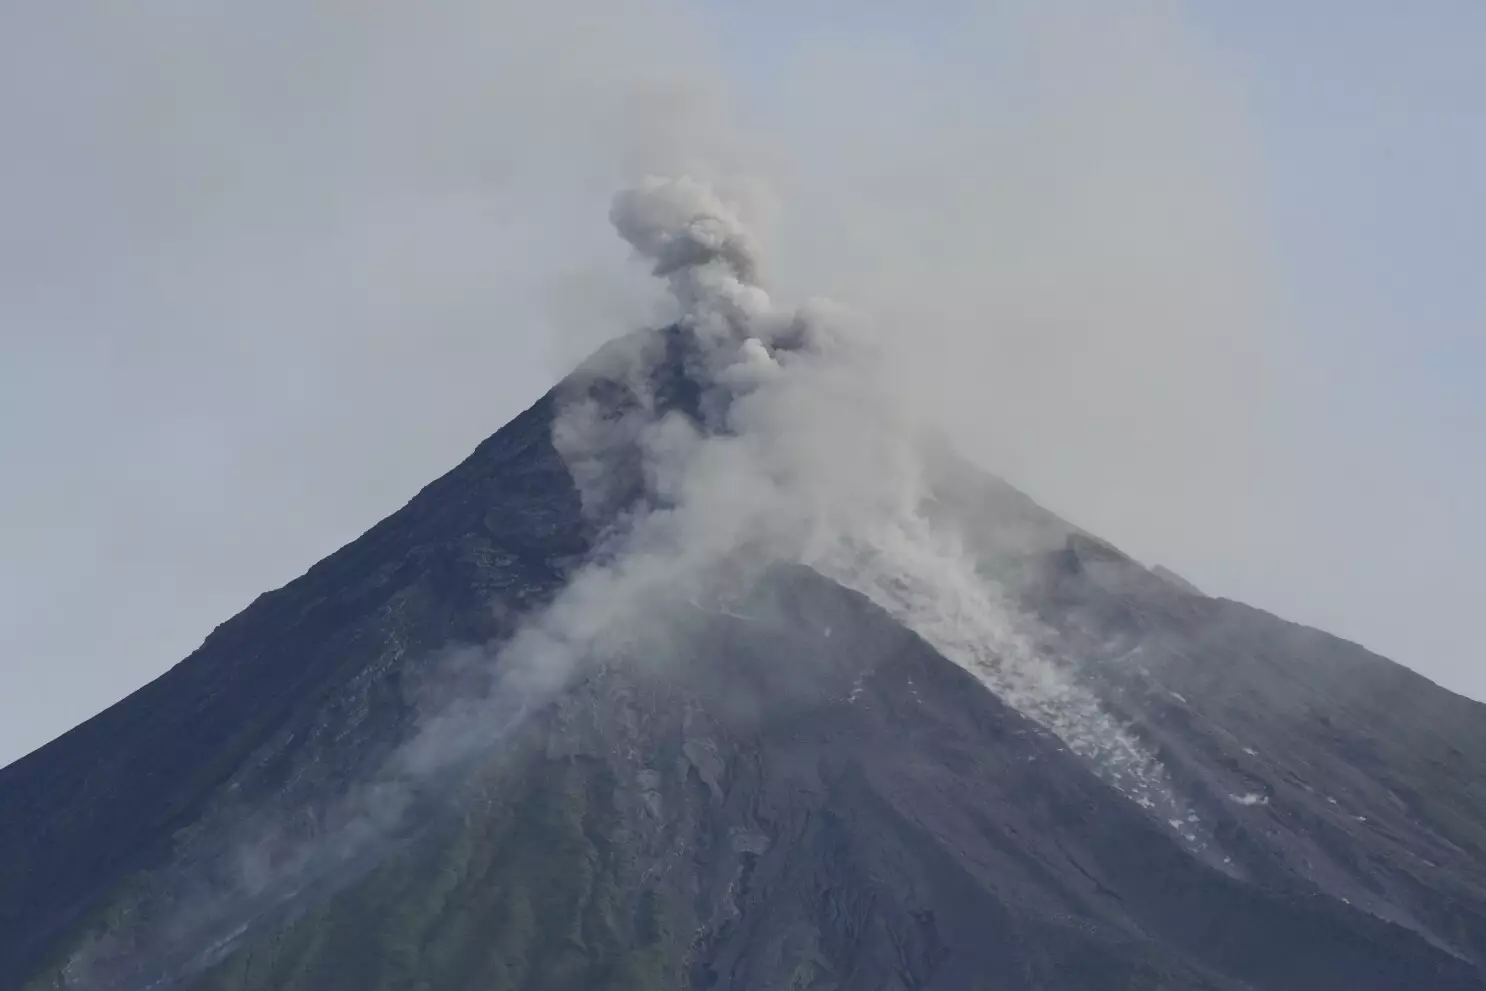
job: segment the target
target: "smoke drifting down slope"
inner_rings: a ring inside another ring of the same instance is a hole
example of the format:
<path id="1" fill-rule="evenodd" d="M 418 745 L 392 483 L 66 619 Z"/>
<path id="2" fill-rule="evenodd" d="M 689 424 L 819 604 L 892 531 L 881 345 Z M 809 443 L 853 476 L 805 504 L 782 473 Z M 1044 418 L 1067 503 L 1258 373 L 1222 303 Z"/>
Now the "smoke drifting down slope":
<path id="1" fill-rule="evenodd" d="M 894 386 L 887 344 L 864 319 L 822 301 L 787 306 L 766 289 L 764 257 L 737 210 L 702 182 L 653 178 L 613 199 L 612 225 L 671 291 L 675 318 L 616 340 L 378 527 L 230 622 L 167 677 L 1 778 L 0 836 L 20 869 L 1 894 L 0 979 L 37 991 L 360 991 L 366 987 L 719 988 L 885 986 L 906 967 L 915 987 L 1117 988 L 1156 982 L 1214 989 L 1332 986 L 1478 988 L 1474 961 L 1486 956 L 1477 753 L 1486 753 L 1480 713 L 1350 646 L 1156 577 L 950 453 Z"/>
<path id="2" fill-rule="evenodd" d="M 167 919 L 156 931 L 113 930 L 85 943 L 66 969 L 74 988 L 132 988 L 146 966 L 193 973 L 227 953 L 253 920 L 356 869 L 418 817 L 426 791 L 500 743 L 565 684 L 608 663 L 684 663 L 697 614 L 736 614 L 767 570 L 782 565 L 802 565 L 864 596 L 1056 737 L 1117 789 L 1213 863 L 1220 862 L 1202 824 L 1174 790 L 1162 765 L 1065 667 L 1038 649 L 1038 631 L 951 525 L 933 513 L 932 437 L 889 385 L 889 370 L 867 321 L 825 301 L 783 306 L 762 286 L 760 250 L 734 208 L 699 181 L 653 178 L 614 197 L 612 225 L 668 286 L 680 315 L 670 330 L 617 337 L 560 389 L 551 435 L 597 535 L 596 550 L 546 606 L 524 620 L 509 639 L 462 656 L 492 687 L 434 707 L 386 763 L 329 805 L 314 795 L 310 809 L 271 810 L 220 824 L 233 838 L 227 867 L 159 886 L 169 903 L 134 915 Z M 310 835 L 287 841 L 290 819 L 314 821 Z"/>
<path id="3" fill-rule="evenodd" d="M 652 387 L 665 354 L 648 338 L 617 341 L 590 371 L 621 381 L 633 401 L 617 423 L 592 396 L 574 401 L 558 418 L 554 438 L 590 506 L 614 507 L 616 446 L 626 446 L 639 462 L 645 495 L 611 537 L 611 558 L 581 573 L 540 624 L 542 650 L 531 650 L 528 664 L 552 657 L 551 639 L 581 645 L 574 653 L 607 653 L 607 638 L 638 639 L 642 631 L 622 629 L 629 616 L 650 628 L 657 605 L 725 594 L 771 563 L 805 564 L 869 598 L 1090 761 L 1118 788 L 1196 845 L 1205 845 L 1199 822 L 1174 793 L 1160 764 L 1095 699 L 1035 647 L 1035 630 L 947 525 L 931 519 L 928 433 L 887 382 L 888 368 L 866 322 L 820 300 L 795 309 L 780 304 L 759 284 L 760 250 L 733 208 L 700 182 L 684 177 L 648 181 L 617 196 L 610 216 L 617 230 L 668 284 L 681 313 L 678 325 L 695 345 L 685 357 L 687 377 L 700 388 L 696 420 L 659 403 Z"/>

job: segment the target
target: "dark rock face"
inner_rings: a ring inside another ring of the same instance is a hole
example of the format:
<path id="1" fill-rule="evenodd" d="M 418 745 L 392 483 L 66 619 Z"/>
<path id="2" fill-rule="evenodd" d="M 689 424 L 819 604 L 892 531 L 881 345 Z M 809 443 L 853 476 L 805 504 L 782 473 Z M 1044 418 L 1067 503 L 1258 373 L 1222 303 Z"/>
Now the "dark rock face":
<path id="1" fill-rule="evenodd" d="M 326 807 L 381 766 L 436 697 L 488 692 L 485 667 L 448 665 L 450 646 L 497 643 L 558 590 L 596 537 L 550 436 L 555 398 L 549 395 L 368 534 L 222 626 L 188 660 L 112 709 L 0 773 L 0 987 L 354 991 L 382 988 L 612 989 L 1458 989 L 1486 988 L 1486 711 L 1379 657 L 1231 602 L 1206 598 L 1050 516 L 1010 488 L 946 457 L 937 511 L 960 522 L 990 569 L 1013 576 L 1055 651 L 1157 757 L 1212 839 L 1203 851 L 1101 779 L 1087 762 L 864 598 L 802 568 L 775 569 L 722 609 L 697 610 L 664 650 L 585 671 L 511 735 L 426 787 L 371 840 L 356 846 Z M 331 869 L 285 869 L 248 891 L 237 868 L 244 841 L 271 868 L 303 848 L 349 850 Z"/>
<path id="2" fill-rule="evenodd" d="M 583 521 L 567 473 L 549 441 L 552 400 L 548 397 L 480 446 L 462 466 L 424 489 L 409 505 L 284 588 L 267 594 L 215 631 L 189 659 L 110 709 L 0 773 L 0 986 L 8 986 L 55 951 L 57 941 L 137 871 L 171 861 L 174 836 L 225 803 L 240 809 L 284 793 L 288 780 L 300 774 L 299 794 L 334 787 L 399 740 L 408 715 L 402 681 L 417 677 L 416 663 L 450 643 L 478 643 L 508 634 L 515 616 L 558 586 L 567 557 L 586 551 Z"/>

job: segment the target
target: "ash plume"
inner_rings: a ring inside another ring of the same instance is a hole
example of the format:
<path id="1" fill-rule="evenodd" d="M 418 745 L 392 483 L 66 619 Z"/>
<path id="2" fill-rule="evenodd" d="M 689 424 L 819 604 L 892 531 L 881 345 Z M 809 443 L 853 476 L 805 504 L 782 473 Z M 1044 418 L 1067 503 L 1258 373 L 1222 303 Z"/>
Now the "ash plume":
<path id="1" fill-rule="evenodd" d="M 710 188 L 685 175 L 677 180 L 649 176 L 640 186 L 616 194 L 609 216 L 615 230 L 640 253 L 654 261 L 654 275 L 674 278 L 672 291 L 692 310 L 705 296 L 731 285 L 741 290 L 758 286 L 758 248 L 733 207 L 719 199 Z M 703 277 L 710 273 L 718 278 L 709 280 Z"/>
<path id="2" fill-rule="evenodd" d="M 235 826 L 232 854 L 215 876 L 182 881 L 162 926 L 143 932 L 112 930 L 83 945 L 68 966 L 69 988 L 107 989 L 137 985 L 139 960 L 166 960 L 183 970 L 200 970 L 229 952 L 254 919 L 360 869 L 429 808 L 429 795 L 501 746 L 524 721 L 576 677 L 604 665 L 661 657 L 685 664 L 688 614 L 724 611 L 772 566 L 801 565 L 862 594 L 1080 755 L 1105 779 L 1200 850 L 1210 842 L 1153 755 L 1062 667 L 1038 651 L 1036 629 L 967 549 L 962 535 L 934 517 L 925 427 L 890 387 L 890 365 L 865 320 L 824 300 L 784 306 L 761 285 L 761 250 L 734 208 L 697 179 L 649 178 L 615 196 L 610 213 L 614 228 L 667 286 L 680 315 L 670 330 L 619 337 L 577 373 L 552 422 L 552 439 L 601 534 L 597 550 L 548 604 L 521 623 L 509 640 L 463 651 L 458 663 L 482 671 L 487 690 L 457 698 L 428 715 L 376 773 L 327 807 L 264 815 Z M 697 392 L 691 410 L 676 407 L 656 384 L 675 374 Z M 634 484 L 619 497 L 614 488 L 627 469 Z"/>
<path id="3" fill-rule="evenodd" d="M 762 250 L 731 207 L 699 180 L 651 178 L 616 195 L 610 217 L 617 231 L 668 285 L 681 314 L 676 325 L 694 336 L 686 372 L 703 388 L 700 423 L 658 405 L 646 386 L 671 355 L 638 342 L 628 350 L 623 380 L 637 398 L 616 429 L 587 396 L 560 412 L 553 434 L 581 489 L 595 480 L 594 464 L 613 464 L 616 445 L 638 459 L 647 488 L 637 513 L 625 517 L 606 564 L 581 573 L 545 620 L 561 631 L 578 630 L 580 647 L 563 664 L 615 637 L 633 646 L 641 631 L 618 634 L 630 617 L 643 616 L 644 636 L 656 636 L 653 619 L 660 603 L 720 596 L 778 561 L 804 565 L 870 598 L 1025 714 L 1054 732 L 1117 787 L 1197 846 L 1206 844 L 1198 822 L 1174 792 L 1160 763 L 1063 669 L 1038 651 L 1036 626 L 1011 604 L 1011 595 L 986 576 L 955 530 L 932 518 L 925 427 L 889 384 L 888 359 L 863 321 L 820 301 L 794 308 L 776 302 L 759 283 Z"/>

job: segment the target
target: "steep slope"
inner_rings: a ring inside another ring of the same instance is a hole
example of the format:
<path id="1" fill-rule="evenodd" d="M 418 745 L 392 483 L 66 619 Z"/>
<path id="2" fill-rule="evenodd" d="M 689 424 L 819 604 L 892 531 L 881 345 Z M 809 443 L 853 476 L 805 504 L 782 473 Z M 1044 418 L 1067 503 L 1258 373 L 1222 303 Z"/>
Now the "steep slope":
<path id="1" fill-rule="evenodd" d="M 0 981 L 32 989 L 643 988 L 1252 988 L 1484 987 L 1483 713 L 1381 659 L 1150 572 L 924 439 L 869 334 L 833 324 L 828 308 L 780 308 L 759 283 L 757 246 L 734 211 L 704 185 L 687 179 L 650 179 L 614 199 L 613 226 L 667 283 L 682 316 L 671 328 L 618 340 L 396 515 L 215 632 L 196 654 L 136 695 L 0 774 Z"/>
<path id="2" fill-rule="evenodd" d="M 177 858 L 176 835 L 210 819 L 226 821 L 271 800 L 289 806 L 338 787 L 399 741 L 409 716 L 407 682 L 418 676 L 419 665 L 449 644 L 479 643 L 508 634 L 515 617 L 560 585 L 564 560 L 586 549 L 583 522 L 566 469 L 550 445 L 550 395 L 479 447 L 464 464 L 429 486 L 404 508 L 285 588 L 265 595 L 218 629 L 186 661 L 123 701 L 0 773 L 0 986 L 12 986 L 59 950 L 61 941 L 142 872 Z"/>
<path id="3" fill-rule="evenodd" d="M 1204 794 L 1235 817 L 1228 848 L 1251 850 L 1250 870 L 1258 877 L 1293 880 L 1406 926 L 1479 962 L 1486 950 L 1486 872 L 1482 809 L 1486 799 L 1486 723 L 1481 705 L 1450 693 L 1408 670 L 1352 644 L 1233 602 L 1204 597 L 1160 580 L 1109 550 L 1077 544 L 1048 562 L 1044 580 L 1024 597 L 1056 634 L 1064 655 L 1079 658 L 1085 675 L 1101 685 L 1101 694 L 1130 718 L 1191 795 Z"/>
<path id="4" fill-rule="evenodd" d="M 697 618 L 686 657 L 651 659 L 599 673 L 569 695 L 475 784 L 455 817 L 321 910 L 235 953 L 197 985 L 213 989 L 433 987 L 587 988 L 620 987 L 1082 988 L 1291 986 L 1398 987 L 1415 980 L 1440 988 L 1479 986 L 1468 969 L 1399 929 L 1297 891 L 1260 891 L 1195 861 L 1174 835 L 1099 781 L 1050 734 L 1016 713 L 865 601 L 807 573 L 775 576 L 727 614 Z"/>
<path id="5" fill-rule="evenodd" d="M 584 672 L 508 736 L 493 737 L 407 791 L 368 828 L 367 801 L 343 805 L 444 702 L 492 694 L 490 650 L 463 664 L 460 646 L 500 643 L 559 589 L 600 536 L 552 442 L 554 413 L 576 390 L 608 389 L 589 374 L 564 384 L 368 534 L 219 628 L 195 654 L 144 690 L 1 773 L 0 984 L 36 988 L 659 988 L 1481 988 L 1486 894 L 1481 841 L 1486 721 L 1480 708 L 1356 647 L 1175 585 L 1041 510 L 1014 490 L 943 454 L 935 470 L 936 512 L 957 524 L 988 574 L 1012 583 L 1053 655 L 1159 759 L 1202 837 L 1131 800 L 1098 766 L 873 603 L 806 568 L 780 568 L 673 623 L 664 649 L 620 656 Z M 683 355 L 671 355 L 653 385 L 669 406 L 698 411 Z M 611 462 L 611 513 L 644 481 Z"/>

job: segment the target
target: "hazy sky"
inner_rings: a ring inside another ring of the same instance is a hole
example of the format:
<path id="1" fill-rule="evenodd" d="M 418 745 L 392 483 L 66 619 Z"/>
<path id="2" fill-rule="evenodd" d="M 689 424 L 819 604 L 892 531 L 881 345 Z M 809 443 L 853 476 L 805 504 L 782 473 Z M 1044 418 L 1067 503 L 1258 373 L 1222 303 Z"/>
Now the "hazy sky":
<path id="1" fill-rule="evenodd" d="M 1204 586 L 1355 639 L 1465 693 L 1486 697 L 1486 668 L 1475 630 L 1486 542 L 1486 320 L 1486 7 L 1472 0 L 1396 3 L 1102 4 L 909 4 L 694 0 L 444 3 L 152 0 L 121 3 L 9 4 L 0 13 L 0 609 L 0 764 L 15 758 L 126 694 L 186 655 L 218 623 L 371 526 L 532 400 L 597 339 L 644 319 L 649 292 L 604 218 L 612 189 L 644 170 L 690 168 L 734 179 L 753 205 L 783 291 L 833 294 L 872 310 L 902 343 L 904 377 L 969 449 L 1063 513 Z"/>

